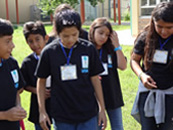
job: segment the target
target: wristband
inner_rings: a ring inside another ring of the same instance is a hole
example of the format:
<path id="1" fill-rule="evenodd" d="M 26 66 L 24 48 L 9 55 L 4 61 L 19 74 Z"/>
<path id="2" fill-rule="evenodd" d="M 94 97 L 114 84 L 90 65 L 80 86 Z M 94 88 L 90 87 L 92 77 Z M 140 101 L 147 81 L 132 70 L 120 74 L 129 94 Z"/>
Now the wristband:
<path id="1" fill-rule="evenodd" d="M 116 47 L 118 48 L 114 48 L 114 51 L 122 50 L 122 47 L 120 46 Z"/>
<path id="2" fill-rule="evenodd" d="M 138 74 L 138 79 L 141 80 L 141 75 L 142 77 L 143 72 L 140 72 L 139 76 Z"/>

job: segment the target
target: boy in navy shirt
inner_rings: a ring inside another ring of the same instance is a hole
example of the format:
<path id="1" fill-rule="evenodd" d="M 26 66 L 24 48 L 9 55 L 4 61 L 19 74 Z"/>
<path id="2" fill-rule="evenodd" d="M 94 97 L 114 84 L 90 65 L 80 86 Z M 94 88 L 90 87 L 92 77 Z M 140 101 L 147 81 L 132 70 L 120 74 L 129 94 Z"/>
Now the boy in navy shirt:
<path id="1" fill-rule="evenodd" d="M 37 64 L 42 50 L 46 44 L 49 38 L 47 34 L 46 36 L 46 32 L 44 26 L 41 21 L 36 21 L 38 22 L 28 22 L 24 24 L 23 31 L 26 41 L 33 53 L 29 55 L 24 59 L 21 67 L 21 71 L 26 82 L 26 85 L 25 90 L 26 90 L 32 93 L 31 96 L 31 102 L 30 108 L 29 121 L 30 121 L 35 124 L 35 130 L 42 130 L 42 129 L 39 124 L 39 116 L 38 107 L 37 96 L 36 87 L 37 77 L 34 75 Z M 46 93 L 45 97 L 46 99 L 46 108 L 49 115 L 50 105 L 50 89 L 45 89 Z M 48 78 L 47 83 L 50 84 L 50 78 Z M 50 85 L 45 86 L 48 87 L 50 87 Z"/>
<path id="2" fill-rule="evenodd" d="M 21 120 L 25 118 L 26 116 L 26 112 L 20 105 L 20 101 L 19 94 L 22 90 L 23 85 L 24 87 L 24 82 L 20 72 L 19 69 L 18 64 L 16 60 L 10 56 L 13 49 L 15 47 L 12 41 L 12 37 L 13 31 L 12 24 L 8 21 L 0 18 L 0 90 L 1 88 L 0 95 L 0 130 L 18 130 L 20 129 L 19 120 Z"/>
<path id="3" fill-rule="evenodd" d="M 47 45 L 43 50 L 37 67 L 36 73 L 38 77 L 37 86 L 38 99 L 40 115 L 40 123 L 43 129 L 46 130 L 48 129 L 46 123 L 50 123 L 50 120 L 45 109 L 45 87 L 46 79 L 50 74 L 52 79 L 51 86 L 51 115 L 53 119 L 54 129 L 57 130 L 96 130 L 99 124 L 103 121 L 103 130 L 106 126 L 106 120 L 103 96 L 102 92 L 101 85 L 98 74 L 104 70 L 99 58 L 98 54 L 96 50 L 92 44 L 88 41 L 79 38 L 79 32 L 81 28 L 81 24 L 80 17 L 78 13 L 72 10 L 66 10 L 60 12 L 55 15 L 55 26 L 59 39 L 54 40 L 51 44 Z M 98 103 L 99 104 L 100 112 L 98 109 Z M 99 112 L 99 118 L 97 116 Z M 98 118 L 99 122 L 96 122 Z"/>

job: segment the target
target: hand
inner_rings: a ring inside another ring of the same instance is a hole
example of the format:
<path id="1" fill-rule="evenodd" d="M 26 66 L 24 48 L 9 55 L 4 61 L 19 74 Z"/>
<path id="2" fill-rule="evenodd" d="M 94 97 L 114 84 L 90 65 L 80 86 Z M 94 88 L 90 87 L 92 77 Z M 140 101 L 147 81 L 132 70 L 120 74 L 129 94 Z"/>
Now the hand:
<path id="1" fill-rule="evenodd" d="M 141 80 L 145 87 L 149 89 L 156 88 L 157 88 L 156 83 L 150 76 L 144 73 L 143 73 L 140 78 L 141 78 Z"/>
<path id="2" fill-rule="evenodd" d="M 11 121 L 18 121 L 24 119 L 26 116 L 27 115 L 25 110 L 21 107 L 19 106 L 15 106 L 17 107 L 14 107 L 6 111 L 5 112 L 5 116 L 6 120 Z"/>
<path id="3" fill-rule="evenodd" d="M 102 125 L 102 130 L 106 130 L 105 129 L 107 125 L 107 121 L 105 111 L 100 111 L 99 113 L 99 117 L 98 124 L 99 126 Z"/>
<path id="4" fill-rule="evenodd" d="M 39 117 L 40 122 L 40 126 L 41 126 L 43 130 L 49 130 L 49 129 L 47 125 L 47 122 L 49 126 L 50 125 L 51 127 L 51 123 L 49 118 L 47 114 L 48 113 L 40 113 L 40 119 Z"/>
<path id="5" fill-rule="evenodd" d="M 116 33 L 114 30 L 110 36 L 110 38 L 114 47 L 117 48 L 119 45 L 119 41 L 117 33 Z"/>
<path id="6" fill-rule="evenodd" d="M 45 92 L 45 99 L 47 99 L 51 97 L 50 91 L 52 90 L 50 89 L 46 89 Z"/>

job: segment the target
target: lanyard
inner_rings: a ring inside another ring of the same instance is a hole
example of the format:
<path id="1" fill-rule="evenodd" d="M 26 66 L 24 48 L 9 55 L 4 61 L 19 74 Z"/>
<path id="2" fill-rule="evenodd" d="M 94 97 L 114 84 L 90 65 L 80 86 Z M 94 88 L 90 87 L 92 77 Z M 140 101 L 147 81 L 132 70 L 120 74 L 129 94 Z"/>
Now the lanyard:
<path id="1" fill-rule="evenodd" d="M 172 34 L 170 37 L 168 37 L 164 43 L 162 43 L 160 38 L 159 37 L 160 49 L 163 50 L 163 46 L 172 38 Z"/>
<path id="2" fill-rule="evenodd" d="M 34 53 L 34 56 L 36 60 L 39 60 L 39 56 L 36 55 L 36 53 Z"/>
<path id="3" fill-rule="evenodd" d="M 67 57 L 67 53 L 66 53 L 62 43 L 61 44 L 61 40 L 60 42 L 61 48 L 67 60 L 67 65 L 69 65 L 70 59 L 72 54 L 73 48 L 74 47 L 71 48 L 68 56 Z"/>
<path id="4" fill-rule="evenodd" d="M 102 49 L 100 49 L 100 53 L 99 57 L 102 62 Z"/>
<path id="5" fill-rule="evenodd" d="M 0 68 L 3 64 L 3 59 L 1 58 Z"/>

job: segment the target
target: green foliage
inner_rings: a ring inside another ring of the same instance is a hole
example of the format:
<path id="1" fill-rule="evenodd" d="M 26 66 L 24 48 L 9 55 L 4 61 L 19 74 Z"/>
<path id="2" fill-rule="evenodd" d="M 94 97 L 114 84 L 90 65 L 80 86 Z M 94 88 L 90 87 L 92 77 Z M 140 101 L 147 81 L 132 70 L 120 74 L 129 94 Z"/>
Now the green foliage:
<path id="1" fill-rule="evenodd" d="M 95 7 L 98 3 L 98 2 L 102 2 L 101 3 L 105 1 L 103 0 L 87 0 L 89 1 L 91 5 Z"/>
<path id="2" fill-rule="evenodd" d="M 78 0 L 40 0 L 38 5 L 41 10 L 43 11 L 42 14 L 47 15 L 53 14 L 53 13 L 57 6 L 63 3 L 66 3 L 72 6 L 73 7 L 75 7 L 78 3 L 79 5 Z"/>
<path id="3" fill-rule="evenodd" d="M 130 21 L 130 11 L 128 10 L 126 10 L 124 14 L 124 21 Z"/>
<path id="4" fill-rule="evenodd" d="M 77 0 L 39 0 L 39 2 L 38 7 L 43 11 L 42 14 L 44 15 L 48 15 L 53 14 L 53 13 L 57 6 L 63 3 L 66 3 L 70 5 L 74 8 L 79 4 L 79 1 Z M 92 6 L 96 6 L 98 3 L 99 2 L 104 2 L 104 0 L 88 0 Z"/>

